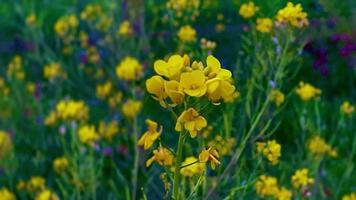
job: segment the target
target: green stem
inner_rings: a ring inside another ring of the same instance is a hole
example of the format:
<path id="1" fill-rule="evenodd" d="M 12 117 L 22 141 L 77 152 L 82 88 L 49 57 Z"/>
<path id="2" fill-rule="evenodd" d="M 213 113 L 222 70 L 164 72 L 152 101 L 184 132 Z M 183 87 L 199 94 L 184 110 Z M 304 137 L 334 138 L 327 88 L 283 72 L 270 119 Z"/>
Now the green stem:
<path id="1" fill-rule="evenodd" d="M 179 194 L 180 175 L 180 168 L 182 160 L 182 155 L 184 140 L 184 132 L 181 132 L 179 136 L 178 146 L 177 151 L 175 162 L 174 180 L 173 187 L 173 196 L 175 200 L 178 200 Z"/>
<path id="2" fill-rule="evenodd" d="M 138 139 L 137 121 L 137 117 L 135 117 L 133 121 L 133 129 L 134 141 L 135 155 L 133 172 L 133 186 L 132 195 L 132 199 L 136 199 L 137 185 L 138 168 L 139 164 L 139 148 L 137 143 Z"/>

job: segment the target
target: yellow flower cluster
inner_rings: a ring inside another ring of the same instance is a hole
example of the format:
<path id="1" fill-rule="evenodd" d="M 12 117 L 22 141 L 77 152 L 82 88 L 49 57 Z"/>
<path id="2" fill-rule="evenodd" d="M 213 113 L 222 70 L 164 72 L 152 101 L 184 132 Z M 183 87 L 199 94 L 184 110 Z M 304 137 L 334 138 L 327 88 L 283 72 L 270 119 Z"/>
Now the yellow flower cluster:
<path id="1" fill-rule="evenodd" d="M 354 106 L 348 101 L 344 101 L 340 107 L 340 111 L 346 115 L 350 117 L 352 116 L 352 115 L 355 111 L 355 106 Z"/>
<path id="2" fill-rule="evenodd" d="M 274 102 L 277 107 L 278 107 L 282 104 L 283 104 L 285 100 L 285 96 L 280 90 L 274 89 L 271 92 L 270 97 L 270 101 Z"/>
<path id="3" fill-rule="evenodd" d="M 1 165 L 1 160 L 8 155 L 9 151 L 10 152 L 12 148 L 12 141 L 10 136 L 7 132 L 3 131 L 0 130 L 0 163 Z"/>
<path id="4" fill-rule="evenodd" d="M 330 145 L 326 143 L 324 139 L 319 136 L 314 136 L 308 143 L 308 148 L 311 153 L 317 157 L 322 157 L 320 156 L 328 155 L 332 157 L 336 157 L 337 155 L 337 151 L 330 146 Z"/>
<path id="5" fill-rule="evenodd" d="M 263 33 L 269 33 L 271 30 L 273 26 L 273 21 L 269 18 L 258 18 L 256 21 L 256 30 Z"/>
<path id="6" fill-rule="evenodd" d="M 188 177 L 192 177 L 196 174 L 201 174 L 205 169 L 205 163 L 200 163 L 198 159 L 196 157 L 192 156 L 188 157 L 182 162 L 182 164 L 183 168 L 180 169 L 180 173 L 184 176 Z"/>
<path id="7" fill-rule="evenodd" d="M 232 75 L 230 71 L 222 68 L 220 62 L 213 56 L 209 55 L 207 58 L 207 65 L 205 68 L 201 62 L 194 61 L 191 65 L 189 56 L 172 55 L 167 62 L 163 60 L 157 60 L 154 64 L 154 70 L 159 75 L 155 75 L 146 81 L 146 87 L 148 92 L 154 96 L 154 99 L 158 100 L 163 107 L 168 106 L 166 105 L 174 106 L 183 102 L 186 95 L 194 97 L 201 97 L 205 95 L 213 102 L 218 102 L 223 99 L 226 102 L 232 102 L 239 94 L 236 90 L 231 77 Z M 167 104 L 166 99 L 170 99 L 171 104 Z"/>
<path id="8" fill-rule="evenodd" d="M 267 141 L 267 143 L 263 142 L 258 142 L 257 145 L 257 151 L 258 153 L 262 153 L 271 163 L 272 165 L 276 165 L 279 161 L 279 159 L 281 155 L 281 145 L 276 142 L 275 140 L 270 140 L 272 141 Z"/>
<path id="9" fill-rule="evenodd" d="M 183 111 L 183 112 L 178 118 L 175 126 L 175 130 L 181 132 L 179 131 L 187 130 L 192 138 L 196 137 L 198 132 L 199 131 L 203 129 L 203 128 L 207 126 L 207 122 L 205 118 L 199 115 L 199 113 L 193 108 L 188 108 L 187 110 Z"/>
<path id="10" fill-rule="evenodd" d="M 122 109 L 123 115 L 128 118 L 134 118 L 138 115 L 141 110 L 142 106 L 142 102 L 137 100 L 129 99 L 123 104 Z"/>
<path id="11" fill-rule="evenodd" d="M 133 29 L 131 24 L 130 21 L 126 20 L 124 20 L 119 26 L 117 32 L 118 35 L 120 36 L 127 37 L 132 35 L 133 33 Z"/>
<path id="12" fill-rule="evenodd" d="M 45 189 L 46 180 L 42 177 L 40 176 L 32 176 L 25 186 L 27 190 L 27 191 L 32 192 L 41 191 L 41 190 Z"/>
<path id="13" fill-rule="evenodd" d="M 110 142 L 112 141 L 113 137 L 117 135 L 119 131 L 118 122 L 113 120 L 109 122 L 100 121 L 98 131 L 100 136 L 106 140 Z"/>
<path id="14" fill-rule="evenodd" d="M 0 77 L 0 95 L 3 96 L 8 96 L 10 92 L 10 90 L 8 86 L 6 84 L 4 79 Z"/>
<path id="15" fill-rule="evenodd" d="M 81 19 L 90 23 L 94 23 L 94 25 L 98 30 L 107 31 L 110 27 L 112 25 L 113 19 L 105 13 L 100 5 L 92 4 L 88 4 L 80 14 L 80 17 Z"/>
<path id="16" fill-rule="evenodd" d="M 254 16 L 259 9 L 260 8 L 253 3 L 255 2 L 251 2 L 250 0 L 250 2 L 242 4 L 239 10 L 239 14 L 244 18 L 250 18 Z"/>
<path id="17" fill-rule="evenodd" d="M 356 192 L 346 195 L 345 194 L 342 198 L 342 200 L 356 200 Z"/>
<path id="18" fill-rule="evenodd" d="M 129 56 L 127 57 L 126 57 L 117 65 L 116 70 L 116 76 L 123 80 L 128 81 L 138 80 L 143 74 L 143 68 L 142 66 L 137 59 Z"/>
<path id="19" fill-rule="evenodd" d="M 219 158 L 219 154 L 216 149 L 210 147 L 207 149 L 203 149 L 199 155 L 199 162 L 204 163 L 210 161 L 210 165 L 213 170 L 215 170 L 216 166 L 220 164 Z"/>
<path id="20" fill-rule="evenodd" d="M 221 135 L 216 135 L 214 139 L 208 142 L 208 146 L 211 146 L 217 149 L 217 150 L 221 156 L 230 155 L 231 155 L 233 149 L 236 144 L 236 139 L 234 138 L 228 138 L 224 139 Z"/>
<path id="21" fill-rule="evenodd" d="M 146 162 L 146 166 L 149 167 L 155 160 L 159 165 L 166 166 L 172 166 L 174 157 L 173 156 L 173 155 L 169 150 L 165 148 L 160 146 L 155 150 L 153 152 L 153 156 L 149 159 Z"/>
<path id="22" fill-rule="evenodd" d="M 4 187 L 0 189 L 0 199 L 3 200 L 16 200 L 16 198 L 14 194 L 5 187 Z"/>
<path id="23" fill-rule="evenodd" d="M 96 87 L 96 96 L 100 99 L 104 99 L 108 97 L 112 90 L 113 86 L 112 87 L 112 82 L 110 81 L 108 81 L 102 84 L 98 84 Z"/>
<path id="24" fill-rule="evenodd" d="M 89 109 L 86 104 L 82 101 L 67 100 L 63 100 L 56 104 L 56 109 L 53 111 L 46 117 L 45 122 L 46 125 L 52 125 L 56 123 L 57 119 L 66 121 L 70 120 L 83 121 L 87 120 L 89 116 Z"/>
<path id="25" fill-rule="evenodd" d="M 7 74 L 7 75 L 10 79 L 15 78 L 17 80 L 24 80 L 25 78 L 25 73 L 23 69 L 23 66 L 22 57 L 18 55 L 17 55 L 15 56 L 14 56 L 8 65 Z"/>
<path id="26" fill-rule="evenodd" d="M 159 131 L 157 130 L 158 126 L 159 125 L 155 122 L 147 118 L 146 123 L 148 127 L 147 130 L 141 137 L 138 141 L 138 145 L 141 146 L 143 146 L 145 150 L 149 149 L 153 144 L 160 136 L 162 132 L 162 126 L 161 126 Z"/>
<path id="27" fill-rule="evenodd" d="M 69 165 L 69 162 L 67 158 L 65 157 L 59 157 L 55 159 L 54 158 L 53 165 L 54 171 L 59 174 L 63 173 L 64 172 L 68 169 Z"/>
<path id="28" fill-rule="evenodd" d="M 292 192 L 286 188 L 284 187 L 279 188 L 278 181 L 275 177 L 271 176 L 261 175 L 255 184 L 255 188 L 257 193 L 261 198 L 270 197 L 280 200 L 291 200 L 292 198 Z"/>
<path id="29" fill-rule="evenodd" d="M 62 69 L 60 63 L 54 62 L 55 63 L 51 63 L 44 66 L 44 77 L 49 80 L 52 81 L 56 79 L 57 78 L 66 78 L 66 74 L 65 73 Z"/>
<path id="30" fill-rule="evenodd" d="M 319 97 L 320 94 L 322 93 L 320 89 L 316 88 L 308 83 L 300 82 L 299 84 L 299 88 L 296 89 L 296 92 L 302 100 L 307 101 L 311 100 L 311 99 Z"/>
<path id="31" fill-rule="evenodd" d="M 177 36 L 178 35 L 179 40 L 185 43 L 194 42 L 196 39 L 196 30 L 190 26 L 188 25 L 184 26 L 179 29 Z"/>
<path id="32" fill-rule="evenodd" d="M 67 41 L 66 43 L 73 40 L 74 39 L 72 33 L 73 35 L 73 33 L 79 24 L 77 17 L 74 15 L 66 15 L 61 17 L 56 21 L 56 22 L 54 26 L 54 30 L 60 38 L 65 39 L 66 37 Z"/>
<path id="33" fill-rule="evenodd" d="M 91 125 L 84 125 L 78 129 L 78 133 L 79 139 L 83 144 L 91 145 L 99 139 L 100 137 L 96 130 L 95 126 Z"/>
<path id="34" fill-rule="evenodd" d="M 35 200 L 59 200 L 59 197 L 52 191 L 48 189 L 46 189 L 42 191 L 37 194 Z"/>
<path id="35" fill-rule="evenodd" d="M 196 18 L 199 14 L 200 0 L 168 0 L 166 5 L 167 9 L 172 10 L 175 12 L 175 16 L 179 18 L 184 17 L 190 16 L 190 19 L 195 20 Z"/>
<path id="36" fill-rule="evenodd" d="M 288 23 L 295 27 L 302 28 L 300 27 L 307 26 L 309 23 L 307 17 L 307 13 L 303 11 L 301 4 L 296 4 L 295 6 L 292 2 L 288 2 L 285 8 L 279 10 L 276 17 L 278 22 L 287 24 Z"/>
<path id="37" fill-rule="evenodd" d="M 300 169 L 295 172 L 291 179 L 293 186 L 297 189 L 299 189 L 303 187 L 306 187 L 313 184 L 314 183 L 314 179 L 309 177 L 309 170 L 305 168 L 301 169 Z"/>

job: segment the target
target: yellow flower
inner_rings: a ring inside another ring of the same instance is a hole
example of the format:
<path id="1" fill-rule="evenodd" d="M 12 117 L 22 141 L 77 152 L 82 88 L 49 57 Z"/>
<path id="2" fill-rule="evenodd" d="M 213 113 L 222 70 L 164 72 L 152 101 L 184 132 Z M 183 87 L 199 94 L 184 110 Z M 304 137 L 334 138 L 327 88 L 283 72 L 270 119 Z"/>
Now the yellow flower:
<path id="1" fill-rule="evenodd" d="M 33 94 L 34 93 L 36 89 L 36 85 L 34 83 L 30 82 L 26 84 L 26 90 L 31 94 Z"/>
<path id="2" fill-rule="evenodd" d="M 219 158 L 219 154 L 216 149 L 210 147 L 207 149 L 202 150 L 200 154 L 199 155 L 199 161 L 205 163 L 209 161 L 212 169 L 215 170 L 216 166 L 220 164 Z"/>
<path id="3" fill-rule="evenodd" d="M 271 163 L 272 165 L 276 165 L 279 161 L 279 159 L 281 155 L 281 145 L 276 142 L 275 140 L 271 140 L 266 143 L 262 142 L 258 142 L 257 145 L 257 151 L 258 153 L 262 153 Z"/>
<path id="4" fill-rule="evenodd" d="M 300 82 L 299 84 L 299 88 L 296 89 L 296 92 L 302 100 L 307 101 L 312 100 L 310 99 L 316 98 L 321 94 L 321 90 L 317 88 L 316 88 L 308 83 Z"/>
<path id="5" fill-rule="evenodd" d="M 195 70 L 191 72 L 185 72 L 181 74 L 180 83 L 180 85 L 179 85 L 187 95 L 195 97 L 199 97 L 204 96 L 207 90 L 207 86 L 205 82 L 205 76 L 203 71 L 197 70 Z"/>
<path id="6" fill-rule="evenodd" d="M 182 163 L 183 168 L 180 169 L 180 172 L 183 176 L 190 177 L 194 176 L 196 174 L 200 174 L 204 172 L 205 170 L 205 163 L 199 163 L 199 160 L 193 156 L 189 157 L 187 157 Z"/>
<path id="7" fill-rule="evenodd" d="M 38 191 L 44 189 L 45 187 L 46 180 L 43 177 L 39 176 L 32 176 L 27 184 L 27 190 L 31 192 Z"/>
<path id="8" fill-rule="evenodd" d="M 4 187 L 0 189 L 0 199 L 3 200 L 16 200 L 16 198 L 14 194 L 5 187 Z"/>
<path id="9" fill-rule="evenodd" d="M 297 189 L 301 189 L 299 188 L 305 187 L 314 183 L 314 179 L 309 177 L 309 173 L 308 169 L 304 168 L 302 169 L 300 169 L 295 172 L 291 179 L 293 186 Z"/>
<path id="10" fill-rule="evenodd" d="M 9 64 L 8 63 L 7 75 L 10 79 L 15 78 L 17 80 L 24 80 L 25 78 L 25 73 L 23 69 L 22 57 L 18 55 L 16 55 L 16 57 L 15 55 Z"/>
<path id="11" fill-rule="evenodd" d="M 103 99 L 107 98 L 112 90 L 112 83 L 110 81 L 106 81 L 108 82 L 102 84 L 98 84 L 96 88 L 96 95 L 99 99 Z"/>
<path id="12" fill-rule="evenodd" d="M 349 101 L 344 101 L 342 105 L 340 107 L 340 111 L 346 115 L 348 115 L 350 118 L 352 115 L 355 111 L 355 107 L 352 105 L 351 105 Z"/>
<path id="13" fill-rule="evenodd" d="M 142 102 L 140 101 L 138 101 L 130 99 L 124 103 L 122 107 L 122 111 L 125 117 L 132 118 L 136 117 L 139 113 L 140 112 L 142 107 Z"/>
<path id="14" fill-rule="evenodd" d="M 256 30 L 263 33 L 269 33 L 271 30 L 273 26 L 273 23 L 271 19 L 269 18 L 258 18 L 256 22 Z"/>
<path id="15" fill-rule="evenodd" d="M 35 24 L 36 20 L 36 15 L 32 13 L 31 15 L 30 13 L 30 15 L 26 17 L 26 24 L 31 26 Z"/>
<path id="16" fill-rule="evenodd" d="M 216 135 L 214 139 L 208 142 L 208 146 L 212 146 L 217 149 L 217 150 L 221 156 L 227 155 L 231 155 L 233 148 L 236 144 L 236 139 L 231 137 L 232 138 L 228 138 L 224 139 L 220 136 L 222 135 Z M 209 126 L 208 127 L 209 129 Z"/>
<path id="17" fill-rule="evenodd" d="M 74 15 L 65 15 L 67 16 L 63 16 L 57 20 L 54 26 L 54 29 L 58 36 L 62 38 L 64 38 L 71 30 L 75 29 L 78 25 L 79 24 L 76 16 Z"/>
<path id="18" fill-rule="evenodd" d="M 80 127 L 78 131 L 79 140 L 84 144 L 88 144 L 89 145 L 93 144 L 93 142 L 97 141 L 99 138 L 99 136 L 95 129 L 96 128 L 92 125 L 85 125 L 81 127 Z"/>
<path id="19" fill-rule="evenodd" d="M 100 121 L 99 126 L 99 131 L 98 131 L 101 137 L 102 137 L 106 140 L 110 142 L 111 142 L 113 137 L 119 132 L 118 124 L 116 120 L 115 122 L 114 120 L 108 123 L 104 122 L 105 121 Z"/>
<path id="20" fill-rule="evenodd" d="M 178 32 L 178 37 L 180 40 L 180 41 L 188 43 L 189 42 L 194 42 L 196 39 L 196 30 L 189 25 L 188 25 L 181 27 Z"/>
<path id="21" fill-rule="evenodd" d="M 189 65 L 189 57 L 185 55 L 182 57 L 179 55 L 171 55 L 166 63 L 164 60 L 159 60 L 155 61 L 154 65 L 154 69 L 157 74 L 165 77 L 171 80 L 179 80 L 180 75 L 182 70 L 185 66 Z"/>
<path id="22" fill-rule="evenodd" d="M 138 142 L 139 147 L 140 146 L 143 146 L 145 150 L 149 149 L 157 139 L 158 139 L 162 132 L 162 126 L 161 126 L 159 131 L 157 131 L 158 125 L 157 123 L 147 118 L 146 123 L 148 127 L 147 130 L 141 137 Z"/>
<path id="23" fill-rule="evenodd" d="M 292 26 L 300 28 L 309 24 L 307 17 L 307 13 L 303 12 L 303 8 L 302 8 L 301 4 L 296 4 L 295 6 L 292 2 L 288 2 L 286 6 L 283 9 L 279 10 L 276 17 L 278 22 L 281 23 L 290 23 Z"/>
<path id="24" fill-rule="evenodd" d="M 62 100 L 56 106 L 56 108 L 55 113 L 56 111 L 56 117 L 63 120 L 76 120 L 85 121 L 89 116 L 89 109 L 86 104 L 82 101 L 66 100 Z"/>
<path id="25" fill-rule="evenodd" d="M 108 101 L 110 108 L 115 109 L 116 109 L 117 105 L 120 103 L 121 103 L 123 95 L 122 92 L 118 91 L 116 92 L 111 96 L 108 98 Z"/>
<path id="26" fill-rule="evenodd" d="M 326 155 L 328 155 L 332 157 L 336 157 L 337 155 L 337 151 L 330 146 L 330 145 L 326 143 L 324 139 L 319 136 L 314 136 L 308 143 L 308 148 L 311 153 L 318 157 Z"/>
<path id="27" fill-rule="evenodd" d="M 53 162 L 53 167 L 56 173 L 60 174 L 65 171 L 66 171 L 69 166 L 69 162 L 67 158 L 65 157 L 60 157 L 56 158 Z"/>
<path id="28" fill-rule="evenodd" d="M 53 192 L 47 189 L 44 190 L 37 194 L 35 200 L 59 200 L 59 197 Z"/>
<path id="29" fill-rule="evenodd" d="M 0 162 L 1 164 L 1 160 L 11 151 L 12 147 L 12 141 L 10 136 L 7 132 L 3 131 L 0 131 Z"/>
<path id="30" fill-rule="evenodd" d="M 16 185 L 16 189 L 18 190 L 22 190 L 26 189 L 26 182 L 23 180 L 22 180 L 18 181 L 18 183 Z"/>
<path id="31" fill-rule="evenodd" d="M 182 103 L 183 103 L 185 95 L 183 92 L 183 90 L 180 86 L 179 82 L 175 80 L 171 80 L 169 81 L 165 81 L 164 84 L 165 91 L 167 95 L 173 103 L 175 105 Z"/>
<path id="32" fill-rule="evenodd" d="M 52 64 L 48 64 L 44 66 L 44 77 L 47 79 L 52 81 L 58 77 L 65 77 L 65 73 L 62 71 L 61 66 L 59 63 L 50 63 Z"/>
<path id="33" fill-rule="evenodd" d="M 263 198 L 263 197 L 270 196 L 274 197 L 275 196 L 278 194 L 279 190 L 278 182 L 276 178 L 271 176 L 261 175 L 255 184 L 255 188 L 258 195 Z"/>
<path id="34" fill-rule="evenodd" d="M 164 105 L 164 100 L 167 96 L 166 92 L 165 91 L 165 86 L 164 88 L 165 80 L 160 76 L 156 75 L 146 80 L 146 88 L 149 93 L 152 94 L 154 99 L 159 101 L 162 104 L 160 105 Z"/>
<path id="35" fill-rule="evenodd" d="M 257 6 L 255 6 L 254 2 L 250 2 L 242 4 L 239 10 L 239 14 L 244 18 L 250 18 L 254 16 L 259 9 L 259 7 Z"/>
<path id="36" fill-rule="evenodd" d="M 142 66 L 137 59 L 129 56 L 128 56 L 124 58 L 116 68 L 116 75 L 121 79 L 127 81 L 137 80 L 141 77 L 143 73 L 143 69 Z"/>
<path id="37" fill-rule="evenodd" d="M 278 192 L 276 196 L 276 199 L 279 200 L 291 200 L 292 198 L 292 192 L 289 190 L 283 187 L 278 191 Z"/>
<path id="38" fill-rule="evenodd" d="M 128 37 L 126 36 L 131 36 L 133 34 L 133 30 L 131 24 L 128 20 L 124 20 L 120 25 L 117 31 L 117 34 L 121 36 Z"/>
<path id="39" fill-rule="evenodd" d="M 54 125 L 55 124 L 57 119 L 56 112 L 53 111 L 48 114 L 50 115 L 47 115 L 44 121 L 44 124 L 48 126 Z"/>
<path id="40" fill-rule="evenodd" d="M 354 192 L 347 195 L 344 195 L 342 198 L 342 200 L 356 200 L 356 193 Z"/>
<path id="41" fill-rule="evenodd" d="M 205 118 L 199 115 L 199 113 L 193 108 L 188 108 L 187 110 L 183 111 L 183 113 L 178 117 L 175 128 L 176 131 L 180 131 L 187 130 L 192 138 L 196 137 L 198 131 L 202 130 L 203 128 L 207 126 L 207 122 Z"/>
<path id="42" fill-rule="evenodd" d="M 172 166 L 174 157 L 173 158 L 173 154 L 167 149 L 163 147 L 159 147 L 159 148 L 153 151 L 153 155 L 148 161 L 147 159 L 146 166 L 149 167 L 155 160 L 159 165 L 168 166 Z"/>
<path id="43" fill-rule="evenodd" d="M 280 90 L 274 89 L 271 92 L 270 97 L 270 101 L 274 102 L 278 108 L 281 104 L 283 104 L 285 100 L 285 96 L 284 95 Z"/>

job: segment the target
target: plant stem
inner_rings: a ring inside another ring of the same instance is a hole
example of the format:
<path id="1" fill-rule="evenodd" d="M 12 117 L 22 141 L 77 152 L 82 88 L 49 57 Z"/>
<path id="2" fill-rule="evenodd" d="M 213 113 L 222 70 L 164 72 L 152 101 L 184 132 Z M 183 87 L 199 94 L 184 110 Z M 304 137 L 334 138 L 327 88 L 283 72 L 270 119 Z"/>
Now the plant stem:
<path id="1" fill-rule="evenodd" d="M 138 168 L 139 162 L 139 148 L 137 144 L 138 138 L 137 122 L 137 118 L 136 116 L 133 120 L 133 129 L 134 141 L 135 155 L 134 162 L 134 166 L 132 174 L 133 180 L 132 200 L 136 199 L 137 185 Z"/>
<path id="2" fill-rule="evenodd" d="M 180 168 L 182 159 L 182 155 L 184 140 L 184 132 L 182 131 L 179 136 L 179 138 L 177 150 L 175 162 L 174 180 L 173 187 L 173 196 L 175 200 L 178 200 L 179 194 L 180 175 Z"/>

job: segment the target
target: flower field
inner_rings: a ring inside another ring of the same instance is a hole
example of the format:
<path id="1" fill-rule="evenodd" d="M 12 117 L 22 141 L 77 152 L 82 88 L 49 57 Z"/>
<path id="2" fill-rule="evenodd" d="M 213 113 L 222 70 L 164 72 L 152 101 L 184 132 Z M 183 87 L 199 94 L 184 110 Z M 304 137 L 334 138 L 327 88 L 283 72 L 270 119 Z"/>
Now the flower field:
<path id="1" fill-rule="evenodd" d="M 345 0 L 270 0 L 226 0 L 222 1 L 206 0 L 30 0 L 8 1 L 0 1 L 0 200 L 82 200 L 100 200 L 104 199 L 145 200 L 169 199 L 180 200 L 230 200 L 241 199 L 292 200 L 317 200 L 324 199 L 356 200 L 356 2 Z"/>

